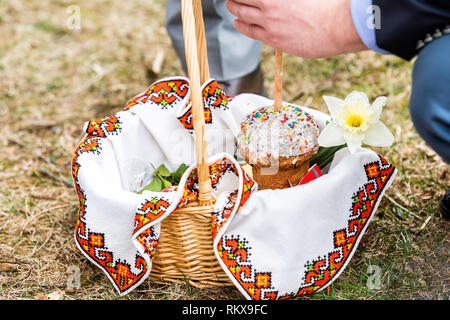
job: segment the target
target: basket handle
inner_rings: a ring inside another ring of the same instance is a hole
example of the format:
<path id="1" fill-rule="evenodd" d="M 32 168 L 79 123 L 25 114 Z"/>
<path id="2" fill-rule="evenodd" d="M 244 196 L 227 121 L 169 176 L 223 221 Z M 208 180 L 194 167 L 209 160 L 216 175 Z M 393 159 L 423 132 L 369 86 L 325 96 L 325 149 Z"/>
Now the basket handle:
<path id="1" fill-rule="evenodd" d="M 201 0 L 193 0 L 193 5 L 194 15 L 196 30 L 197 48 L 200 73 L 201 83 L 204 83 L 210 79 L 210 73 L 207 52 L 207 44 L 203 16 L 202 5 Z"/>
<path id="2" fill-rule="evenodd" d="M 207 157 L 207 149 L 205 135 L 205 123 L 203 103 L 203 99 L 201 89 L 202 83 L 206 82 L 209 78 L 209 69 L 207 57 L 206 42 L 201 3 L 201 0 L 181 0 L 181 10 L 186 59 L 188 72 L 188 76 L 190 80 L 190 86 L 193 122 L 196 150 L 196 160 L 199 183 L 199 191 L 198 200 L 200 206 L 212 205 L 212 188 L 210 180 L 210 175 Z"/>

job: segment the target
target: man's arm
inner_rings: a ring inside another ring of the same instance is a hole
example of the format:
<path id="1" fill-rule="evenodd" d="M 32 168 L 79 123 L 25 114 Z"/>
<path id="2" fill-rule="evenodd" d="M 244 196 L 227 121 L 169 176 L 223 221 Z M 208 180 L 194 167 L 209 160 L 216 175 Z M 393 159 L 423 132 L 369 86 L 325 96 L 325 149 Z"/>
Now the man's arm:
<path id="1" fill-rule="evenodd" d="M 381 27 L 375 30 L 376 40 L 377 46 L 398 56 L 408 60 L 412 58 L 427 44 L 436 38 L 450 32 L 450 0 L 372 0 L 374 6 L 379 6 Z"/>
<path id="2" fill-rule="evenodd" d="M 350 0 L 282 0 L 227 0 L 227 7 L 231 13 L 237 17 L 234 25 L 242 33 L 254 39 L 262 41 L 284 52 L 307 58 L 316 58 L 333 56 L 338 54 L 363 50 L 367 48 L 361 40 L 353 23 L 350 8 Z"/>
<path id="3" fill-rule="evenodd" d="M 447 32 L 450 28 L 445 27 L 450 24 L 450 0 L 296 0 L 227 0 L 227 6 L 231 13 L 237 16 L 235 27 L 244 34 L 250 37 L 264 42 L 276 48 L 288 53 L 307 58 L 329 57 L 343 53 L 360 51 L 369 48 L 382 53 L 393 53 L 405 59 L 410 59 L 416 55 L 421 48 L 436 37 Z"/>

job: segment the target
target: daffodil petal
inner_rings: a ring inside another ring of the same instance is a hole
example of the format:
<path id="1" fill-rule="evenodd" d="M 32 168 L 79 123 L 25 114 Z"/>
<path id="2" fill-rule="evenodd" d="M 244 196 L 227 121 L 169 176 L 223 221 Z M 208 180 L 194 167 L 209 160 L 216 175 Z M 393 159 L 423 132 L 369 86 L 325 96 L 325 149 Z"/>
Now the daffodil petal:
<path id="1" fill-rule="evenodd" d="M 380 121 L 378 121 L 371 125 L 371 126 L 367 131 L 364 138 L 363 142 L 368 145 L 378 147 L 387 147 L 392 145 L 394 141 L 394 137 L 387 127 Z"/>
<path id="2" fill-rule="evenodd" d="M 323 96 L 323 100 L 324 99 L 326 103 L 332 119 L 337 119 L 344 106 L 344 101 L 340 99 L 334 97 L 328 96 Z"/>
<path id="3" fill-rule="evenodd" d="M 319 136 L 318 141 L 320 146 L 327 147 L 336 146 L 341 145 L 345 143 L 344 136 L 344 130 L 339 126 L 332 122 L 332 123 L 329 124 L 324 128 Z"/>
<path id="4" fill-rule="evenodd" d="M 366 94 L 362 92 L 356 91 L 354 91 L 348 95 L 345 100 L 346 103 L 357 103 L 357 102 L 361 103 L 366 106 L 370 106 L 370 103 L 368 98 Z"/>
<path id="5" fill-rule="evenodd" d="M 374 113 L 374 118 L 373 116 L 374 121 L 378 121 L 380 118 L 381 113 L 384 106 L 386 104 L 387 98 L 383 96 L 380 97 L 379 97 L 373 102 L 372 106 L 372 110 Z"/>
<path id="6" fill-rule="evenodd" d="M 349 149 L 350 153 L 355 153 L 361 147 L 364 136 L 363 134 L 357 134 L 346 133 L 344 136 L 345 142 L 346 142 Z"/>

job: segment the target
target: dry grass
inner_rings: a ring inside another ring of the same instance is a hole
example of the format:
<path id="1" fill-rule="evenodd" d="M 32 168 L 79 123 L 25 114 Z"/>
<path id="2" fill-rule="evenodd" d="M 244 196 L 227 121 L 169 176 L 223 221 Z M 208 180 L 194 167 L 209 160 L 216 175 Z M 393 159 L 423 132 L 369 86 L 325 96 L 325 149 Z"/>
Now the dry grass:
<path id="1" fill-rule="evenodd" d="M 152 0 L 109 1 L 103 0 L 50 1 L 18 0 L 0 2 L 0 109 L 3 120 L 0 135 L 0 299 L 39 299 L 64 297 L 68 299 L 117 299 L 116 295 L 103 273 L 87 261 L 76 249 L 72 236 L 76 219 L 77 199 L 71 186 L 70 163 L 73 151 L 81 138 L 83 122 L 119 111 L 127 99 L 142 91 L 156 79 L 181 73 L 179 64 L 163 26 L 164 1 Z M 316 294 L 311 299 L 410 299 L 448 299 L 450 281 L 448 222 L 443 221 L 438 210 L 438 199 L 450 185 L 449 167 L 418 137 L 410 121 L 407 107 L 410 90 L 411 65 L 394 57 L 385 57 L 368 52 L 323 60 L 309 61 L 287 56 L 285 78 L 285 100 L 297 103 L 310 103 L 325 112 L 321 94 L 343 96 L 355 89 L 367 92 L 371 98 L 381 95 L 389 95 L 389 103 L 383 117 L 397 138 L 394 148 L 380 151 L 398 167 L 399 173 L 352 262 L 340 278 L 332 286 L 330 295 Z M 233 288 L 215 290 L 200 290 L 184 285 L 163 286 L 147 282 L 123 299 L 238 299 L 242 296 Z M 66 291 L 67 267 L 78 264 L 82 272 L 82 287 L 76 292 Z M 73 3 L 81 7 L 81 31 L 66 28 L 67 7 Z M 382 268 L 382 290 L 368 290 L 366 283 L 369 264 Z M 274 59 L 270 48 L 264 48 L 263 67 L 267 76 L 267 90 L 271 94 L 271 77 Z M 161 69 L 153 66 L 155 58 L 162 53 L 165 57 Z M 426 220 L 426 226 L 419 230 Z"/>

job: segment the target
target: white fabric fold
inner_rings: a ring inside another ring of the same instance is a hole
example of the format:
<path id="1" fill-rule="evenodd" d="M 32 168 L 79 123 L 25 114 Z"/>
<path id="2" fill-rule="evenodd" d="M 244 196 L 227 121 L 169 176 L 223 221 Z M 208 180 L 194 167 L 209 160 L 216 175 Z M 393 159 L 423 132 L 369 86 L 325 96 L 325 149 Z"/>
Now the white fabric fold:
<path id="1" fill-rule="evenodd" d="M 256 192 L 252 195 L 236 216 L 227 229 L 223 231 L 215 241 L 215 250 L 219 241 L 223 243 L 230 239 L 238 239 L 248 247 L 247 252 L 252 257 L 244 261 L 236 259 L 220 260 L 227 273 L 244 295 L 250 299 L 277 299 L 311 293 L 322 290 L 332 283 L 345 268 L 353 255 L 362 236 L 374 215 L 384 193 L 391 183 L 395 174 L 394 167 L 372 151 L 365 149 L 353 155 L 346 148 L 337 152 L 329 171 L 321 177 L 307 184 L 283 190 L 264 190 Z M 230 270 L 229 265 L 247 267 L 251 276 Z M 374 177 L 368 178 L 369 170 L 373 170 Z M 257 286 L 258 281 L 266 285 Z M 230 246 L 227 252 L 233 251 Z M 359 210 L 365 205 L 365 210 Z"/>

